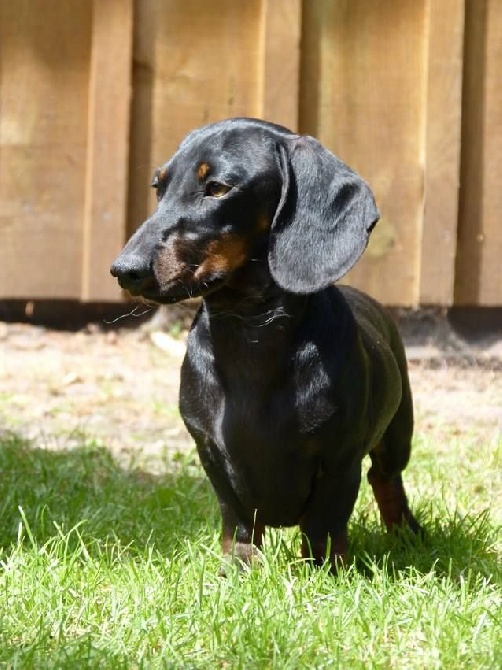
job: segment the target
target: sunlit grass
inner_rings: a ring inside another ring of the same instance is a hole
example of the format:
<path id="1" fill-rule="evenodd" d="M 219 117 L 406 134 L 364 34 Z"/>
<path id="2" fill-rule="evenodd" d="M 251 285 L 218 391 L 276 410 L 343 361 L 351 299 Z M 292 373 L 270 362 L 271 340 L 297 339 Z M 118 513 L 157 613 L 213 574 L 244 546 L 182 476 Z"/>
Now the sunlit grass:
<path id="1" fill-rule="evenodd" d="M 226 578 L 218 577 L 221 561 L 218 543 L 219 521 L 216 500 L 194 454 L 166 458 L 154 468 L 138 456 L 128 463 L 113 457 L 104 446 L 83 435 L 76 449 L 41 450 L 13 435 L 0 439 L 0 667 L 15 668 L 449 668 L 499 668 L 501 663 L 500 622 L 502 591 L 496 543 L 500 535 L 495 499 L 501 488 L 501 443 L 482 441 L 475 436 L 436 446 L 420 435 L 406 479 L 412 504 L 429 535 L 425 541 L 388 537 L 382 530 L 368 487 L 364 484 L 351 525 L 351 556 L 349 568 L 334 578 L 324 570 L 313 570 L 299 558 L 299 538 L 297 530 L 268 532 L 261 564 L 247 571 L 230 570 Z"/>

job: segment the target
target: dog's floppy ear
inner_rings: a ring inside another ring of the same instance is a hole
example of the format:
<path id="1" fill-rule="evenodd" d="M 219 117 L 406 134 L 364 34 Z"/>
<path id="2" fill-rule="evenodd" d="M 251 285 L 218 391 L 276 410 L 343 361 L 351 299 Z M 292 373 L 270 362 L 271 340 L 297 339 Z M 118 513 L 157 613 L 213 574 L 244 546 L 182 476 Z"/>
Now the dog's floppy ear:
<path id="1" fill-rule="evenodd" d="M 289 291 L 299 293 L 310 293 L 320 290 L 343 276 L 355 263 L 366 247 L 370 233 L 379 217 L 372 192 L 367 184 L 354 172 L 312 137 L 296 136 L 277 145 L 279 167 L 283 181 L 280 201 L 274 217 L 270 233 L 269 262 L 272 275 L 279 285 Z"/>

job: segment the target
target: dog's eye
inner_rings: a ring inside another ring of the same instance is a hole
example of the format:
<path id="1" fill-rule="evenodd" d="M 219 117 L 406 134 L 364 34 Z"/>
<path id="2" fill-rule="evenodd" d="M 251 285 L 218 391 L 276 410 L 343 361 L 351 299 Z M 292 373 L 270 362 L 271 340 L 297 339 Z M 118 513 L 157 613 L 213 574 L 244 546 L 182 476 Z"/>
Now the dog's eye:
<path id="1" fill-rule="evenodd" d="M 232 187 L 226 184 L 219 182 L 215 181 L 211 181 L 206 184 L 205 192 L 205 196 L 220 198 L 230 191 Z"/>
<path id="2" fill-rule="evenodd" d="M 157 186 L 152 185 L 156 192 L 156 197 L 159 202 L 162 198 L 163 194 L 163 189 L 159 186 L 161 185 L 155 185 Z"/>
<path id="3" fill-rule="evenodd" d="M 150 185 L 154 190 L 155 188 L 157 200 L 160 200 L 162 195 L 161 192 L 159 180 L 157 174 L 155 174 L 151 182 L 150 181 Z"/>

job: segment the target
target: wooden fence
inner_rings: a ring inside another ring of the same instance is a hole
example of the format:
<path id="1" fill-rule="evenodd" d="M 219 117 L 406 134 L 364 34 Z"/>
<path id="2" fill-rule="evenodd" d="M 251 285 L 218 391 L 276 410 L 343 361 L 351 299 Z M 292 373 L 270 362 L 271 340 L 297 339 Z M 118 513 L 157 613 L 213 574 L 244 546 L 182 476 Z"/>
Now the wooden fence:
<path id="1" fill-rule="evenodd" d="M 1 0 L 0 13 L 0 298 L 73 298 L 96 301 L 116 301 L 122 298 L 107 269 L 129 233 L 143 220 L 154 205 L 148 184 L 153 167 L 166 159 L 189 129 L 217 119 L 237 115 L 260 116 L 317 137 L 366 178 L 375 192 L 382 217 L 364 257 L 347 279 L 390 305 L 502 305 L 502 226 L 498 221 L 502 206 L 502 0 L 218 0 Z"/>

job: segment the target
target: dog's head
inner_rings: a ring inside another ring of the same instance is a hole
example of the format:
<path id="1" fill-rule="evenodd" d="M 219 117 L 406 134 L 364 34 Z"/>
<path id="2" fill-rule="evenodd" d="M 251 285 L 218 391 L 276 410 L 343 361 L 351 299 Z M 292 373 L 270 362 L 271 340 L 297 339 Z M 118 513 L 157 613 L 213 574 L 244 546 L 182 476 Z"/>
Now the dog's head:
<path id="1" fill-rule="evenodd" d="M 111 272 L 130 293 L 158 302 L 173 302 L 210 293 L 223 286 L 253 259 L 257 249 L 264 249 L 270 272 L 275 282 L 285 290 L 296 293 L 313 293 L 342 277 L 355 263 L 366 247 L 369 235 L 379 216 L 371 190 L 362 179 L 312 137 L 297 135 L 280 126 L 253 119 L 230 119 L 198 129 L 188 135 L 170 161 L 156 170 L 151 184 L 157 191 L 158 205 L 152 216 L 136 231 L 113 264 Z"/>

